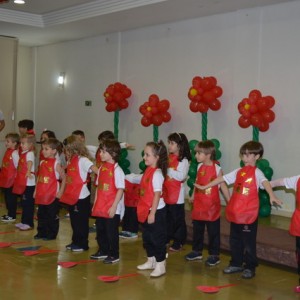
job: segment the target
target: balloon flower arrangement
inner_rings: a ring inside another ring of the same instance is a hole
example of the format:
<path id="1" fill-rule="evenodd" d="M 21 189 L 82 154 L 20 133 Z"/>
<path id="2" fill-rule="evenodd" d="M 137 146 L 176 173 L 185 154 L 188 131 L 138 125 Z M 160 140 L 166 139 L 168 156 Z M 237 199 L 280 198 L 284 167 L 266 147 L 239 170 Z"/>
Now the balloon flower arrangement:
<path id="1" fill-rule="evenodd" d="M 109 112 L 114 112 L 114 134 L 116 139 L 118 139 L 119 131 L 119 111 L 128 108 L 129 104 L 128 98 L 132 95 L 131 89 L 126 86 L 126 85 L 119 82 L 115 82 L 117 83 L 109 84 L 105 91 L 103 95 L 106 105 L 105 109 Z M 130 164 L 129 160 L 127 158 L 128 153 L 127 149 L 122 149 L 120 159 L 118 163 L 123 170 L 125 174 L 129 174 L 130 172 L 129 168 Z"/>
<path id="2" fill-rule="evenodd" d="M 165 123 L 169 122 L 171 119 L 171 115 L 168 111 L 170 107 L 170 102 L 166 99 L 160 100 L 157 94 L 151 94 L 146 102 L 139 107 L 139 110 L 142 115 L 141 121 L 141 125 L 145 127 L 150 127 L 148 126 L 153 125 L 153 139 L 156 143 L 159 139 L 158 127 Z M 144 171 L 146 167 L 143 160 L 139 165 L 140 169 Z M 143 152 L 142 155 L 143 157 Z"/>

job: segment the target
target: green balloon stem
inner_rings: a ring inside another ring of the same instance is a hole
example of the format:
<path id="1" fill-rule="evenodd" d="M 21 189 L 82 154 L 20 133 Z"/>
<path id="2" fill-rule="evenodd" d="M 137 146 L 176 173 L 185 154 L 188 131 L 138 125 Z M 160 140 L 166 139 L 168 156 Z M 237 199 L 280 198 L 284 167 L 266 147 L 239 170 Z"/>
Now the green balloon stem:
<path id="1" fill-rule="evenodd" d="M 207 113 L 202 113 L 202 140 L 205 141 L 207 140 L 207 124 L 208 122 L 207 117 Z"/>
<path id="2" fill-rule="evenodd" d="M 159 137 L 158 126 L 153 125 L 153 138 L 154 142 L 158 142 Z"/>
<path id="3" fill-rule="evenodd" d="M 118 140 L 119 130 L 119 111 L 115 111 L 114 116 L 114 135 L 116 140 Z"/>
<path id="4" fill-rule="evenodd" d="M 253 126 L 253 141 L 257 141 L 258 143 L 259 139 L 259 129 L 258 128 Z"/>

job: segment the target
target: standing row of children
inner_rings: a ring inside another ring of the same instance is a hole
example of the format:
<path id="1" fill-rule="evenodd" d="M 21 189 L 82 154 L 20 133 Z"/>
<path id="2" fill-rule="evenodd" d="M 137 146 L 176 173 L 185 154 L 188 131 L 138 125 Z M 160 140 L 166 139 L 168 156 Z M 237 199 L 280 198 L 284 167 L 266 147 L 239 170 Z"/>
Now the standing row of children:
<path id="1" fill-rule="evenodd" d="M 97 240 L 99 249 L 91 258 L 104 259 L 104 263 L 114 263 L 119 261 L 119 237 L 118 228 L 123 212 L 123 192 L 125 188 L 125 175 L 117 163 L 121 150 L 120 144 L 114 139 L 102 139 L 96 155 L 97 166 L 91 161 L 86 147 L 74 134 L 64 140 L 64 149 L 67 162 L 66 175 L 59 163 L 58 157 L 60 144 L 54 137 L 44 140 L 42 146 L 42 157 L 38 172 L 36 189 L 34 182 L 34 169 L 32 149 L 34 144 L 33 135 L 21 136 L 21 149 L 16 174 L 12 184 L 8 179 L 14 178 L 12 165 L 16 168 L 16 137 L 9 133 L 6 138 L 6 145 L 8 150 L 3 159 L 0 182 L 5 189 L 5 199 L 8 209 L 16 194 L 22 194 L 22 222 L 16 225 L 23 231 L 33 227 L 33 197 L 38 205 L 38 233 L 34 238 L 52 239 L 56 237 L 58 225 L 53 226 L 55 234 L 51 235 L 50 223 L 54 224 L 50 204 L 55 203 L 53 211 L 57 212 L 58 201 L 68 204 L 73 234 L 71 243 L 65 247 L 75 252 L 88 250 L 88 234 L 90 210 L 90 193 L 86 183 L 90 172 L 97 174 L 95 183 L 97 187 L 92 213 L 96 218 Z M 235 170 L 227 175 L 223 175 L 221 169 L 215 161 L 215 147 L 211 141 L 201 141 L 196 148 L 196 158 L 199 163 L 194 191 L 191 200 L 193 204 L 192 218 L 193 222 L 193 251 L 185 256 L 187 260 L 202 259 L 203 241 L 205 226 L 207 230 L 209 239 L 207 265 L 213 266 L 219 263 L 220 241 L 220 207 L 219 186 L 227 203 L 226 217 L 230 224 L 230 237 L 231 259 L 229 266 L 222 271 L 226 274 L 242 272 L 242 278 L 249 279 L 254 277 L 257 264 L 256 251 L 256 239 L 259 207 L 258 188 L 264 188 L 270 196 L 270 202 L 278 205 L 282 203 L 273 193 L 271 185 L 260 170 L 256 166 L 256 161 L 263 156 L 263 147 L 259 142 L 251 141 L 244 144 L 240 149 L 240 154 L 244 167 Z M 143 158 L 147 167 L 143 175 L 127 175 L 126 179 L 133 184 L 139 184 L 139 200 L 137 204 L 137 217 L 143 228 L 143 244 L 147 254 L 147 261 L 137 268 L 141 270 L 152 269 L 151 277 L 158 277 L 166 273 L 166 246 L 172 239 L 171 252 L 180 250 L 186 239 L 186 227 L 184 215 L 184 182 L 187 176 L 191 157 L 187 137 L 182 133 L 172 133 L 168 138 L 168 151 L 163 142 L 150 142 L 146 144 Z M 271 182 L 273 186 L 283 185 L 297 189 L 299 176 L 294 178 Z M 297 250 L 300 254 L 298 232 L 293 229 L 298 222 L 299 216 L 294 213 L 291 233 L 297 236 Z M 228 184 L 234 184 L 231 198 L 227 188 Z"/>

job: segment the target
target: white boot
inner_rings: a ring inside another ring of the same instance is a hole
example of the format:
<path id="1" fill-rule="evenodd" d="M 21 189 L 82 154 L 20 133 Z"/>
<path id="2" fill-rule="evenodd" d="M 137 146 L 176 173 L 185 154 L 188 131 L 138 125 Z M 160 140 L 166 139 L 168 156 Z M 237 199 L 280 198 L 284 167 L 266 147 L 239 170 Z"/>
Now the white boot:
<path id="1" fill-rule="evenodd" d="M 137 266 L 137 269 L 142 270 L 151 270 L 155 269 L 156 265 L 156 260 L 154 256 L 152 257 L 148 257 L 146 262 L 144 264 L 140 265 Z"/>
<path id="2" fill-rule="evenodd" d="M 159 277 L 165 274 L 166 272 L 166 260 L 165 260 L 161 262 L 156 262 L 156 265 L 154 271 L 149 275 L 152 277 Z"/>

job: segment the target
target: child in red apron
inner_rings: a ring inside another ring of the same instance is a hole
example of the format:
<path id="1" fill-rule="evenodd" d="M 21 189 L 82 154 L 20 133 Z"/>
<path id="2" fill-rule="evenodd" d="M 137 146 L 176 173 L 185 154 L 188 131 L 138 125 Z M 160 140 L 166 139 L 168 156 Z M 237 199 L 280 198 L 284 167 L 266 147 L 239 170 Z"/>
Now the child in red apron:
<path id="1" fill-rule="evenodd" d="M 16 176 L 19 157 L 18 149 L 19 145 L 19 134 L 15 133 L 8 133 L 5 138 L 5 143 L 6 151 L 4 155 L 2 160 L 2 164 L 0 174 L 0 187 L 3 188 L 5 202 L 7 210 L 7 214 L 2 216 L 1 219 L 2 222 L 13 222 L 16 220 L 17 200 L 17 195 L 13 193 L 12 194 L 13 184 Z"/>
<path id="2" fill-rule="evenodd" d="M 134 173 L 126 175 L 125 185 L 124 198 L 125 210 L 124 217 L 122 223 L 122 230 L 119 234 L 120 237 L 126 239 L 133 239 L 138 237 L 138 233 L 139 225 L 137 215 L 137 205 L 140 198 L 140 185 L 131 182 L 134 181 Z"/>
<path id="3" fill-rule="evenodd" d="M 55 138 L 46 138 L 42 144 L 42 150 L 43 158 L 40 162 L 38 170 L 36 186 L 34 196 L 35 202 L 38 206 L 38 214 L 37 212 L 38 220 L 37 233 L 34 237 L 34 239 L 55 240 L 59 229 L 59 218 L 58 214 L 59 210 L 59 199 L 61 196 L 64 188 L 65 180 L 65 172 L 60 163 L 59 159 L 59 155 L 62 150 L 60 141 Z M 63 183 L 60 186 L 59 180 Z"/>
<path id="4" fill-rule="evenodd" d="M 34 151 L 35 145 L 35 136 L 30 134 L 22 134 L 20 140 L 20 150 L 17 171 L 12 191 L 14 194 L 21 195 L 21 199 L 22 213 L 21 223 L 14 225 L 18 228 L 23 231 L 33 229 L 34 225 L 33 221 L 34 215 L 34 200 L 33 195 L 35 187 L 35 155 Z"/>
<path id="5" fill-rule="evenodd" d="M 187 230 L 186 228 L 184 203 L 185 197 L 184 183 L 187 177 L 189 166 L 189 162 L 191 159 L 191 155 L 187 137 L 182 133 L 173 133 L 168 136 L 168 150 L 169 154 L 168 161 L 168 169 L 167 176 L 164 182 L 164 199 L 166 204 L 167 218 L 167 224 L 168 244 L 173 239 L 173 243 L 169 249 L 176 252 L 180 250 L 186 241 Z"/>
<path id="6" fill-rule="evenodd" d="M 165 203 L 162 196 L 164 180 L 167 174 L 168 162 L 168 156 L 166 147 L 162 141 L 158 142 L 148 142 L 144 149 L 144 154 L 143 158 L 147 167 L 143 175 L 135 175 L 135 183 L 140 184 L 140 199 L 137 206 L 137 210 L 138 220 L 141 224 L 143 229 L 143 245 L 146 251 L 147 256 L 147 260 L 144 264 L 136 266 L 140 270 L 153 270 L 150 275 L 152 277 L 158 277 L 164 275 L 166 272 L 166 249 L 167 235 L 166 212 Z"/>
<path id="7" fill-rule="evenodd" d="M 289 233 L 296 238 L 296 256 L 298 268 L 297 270 L 299 277 L 300 275 L 300 175 L 299 175 L 291 177 L 283 178 L 271 181 L 270 183 L 272 187 L 276 187 L 283 186 L 287 189 L 293 189 L 296 193 L 296 207 L 294 212 L 292 216 L 289 231 Z M 300 293 L 300 277 L 299 279 L 299 285 L 295 287 L 295 292 Z"/>
<path id="8" fill-rule="evenodd" d="M 94 204 L 92 210 L 92 216 L 96 217 L 96 228 L 97 234 L 96 238 L 98 245 L 98 250 L 95 254 L 91 255 L 91 259 L 103 259 L 103 263 L 107 264 L 111 264 L 119 262 L 119 233 L 118 231 L 120 220 L 124 213 L 124 201 L 123 194 L 125 187 L 125 176 L 123 171 L 117 162 L 121 153 L 121 148 L 119 142 L 115 140 L 105 140 L 99 145 L 101 160 L 102 162 L 98 173 L 96 185 L 97 187 Z"/>
<path id="9" fill-rule="evenodd" d="M 256 167 L 256 161 L 262 157 L 264 150 L 262 144 L 256 141 L 249 141 L 241 146 L 240 151 L 240 156 L 244 166 L 233 171 L 223 176 L 219 176 L 211 182 L 205 185 L 195 184 L 195 187 L 201 190 L 205 190 L 221 183 L 225 181 L 227 185 L 234 184 L 232 194 L 229 202 L 226 208 L 226 217 L 230 223 L 230 238 L 231 260 L 229 266 L 223 270 L 223 274 L 229 274 L 242 272 L 242 279 L 250 279 L 254 277 L 256 268 L 258 264 L 256 254 L 256 242 L 259 206 L 258 188 L 262 187 L 266 190 L 270 197 L 270 204 L 282 205 L 282 201 L 275 196 L 269 182 L 265 177 L 261 170 Z"/>
<path id="10" fill-rule="evenodd" d="M 202 253 L 204 245 L 204 238 L 205 226 L 208 234 L 208 251 L 209 255 L 205 263 L 209 266 L 213 266 L 220 263 L 219 255 L 220 253 L 220 218 L 221 206 L 218 185 L 204 190 L 200 190 L 195 188 L 190 200 L 193 204 L 192 214 L 193 226 L 193 236 L 192 251 L 184 257 L 189 261 L 202 259 Z M 196 184 L 202 185 L 206 185 L 214 179 L 223 174 L 219 165 L 215 163 L 215 156 L 216 150 L 213 142 L 209 140 L 205 141 L 200 141 L 195 148 L 196 154 L 195 156 L 199 164 L 197 169 Z M 229 192 L 225 183 L 221 183 L 221 188 L 226 201 L 229 200 Z"/>
<path id="11" fill-rule="evenodd" d="M 89 173 L 92 172 L 97 173 L 98 169 L 89 158 L 89 154 L 84 144 L 72 135 L 64 140 L 64 149 L 67 160 L 66 177 L 66 182 L 64 191 L 62 197 L 60 198 L 60 202 L 67 204 L 69 209 L 71 225 L 73 233 L 72 236 L 72 242 L 66 246 L 66 249 L 75 252 L 87 251 L 89 248 L 88 238 L 89 230 L 90 202 L 90 192 L 87 187 L 87 178 Z"/>

